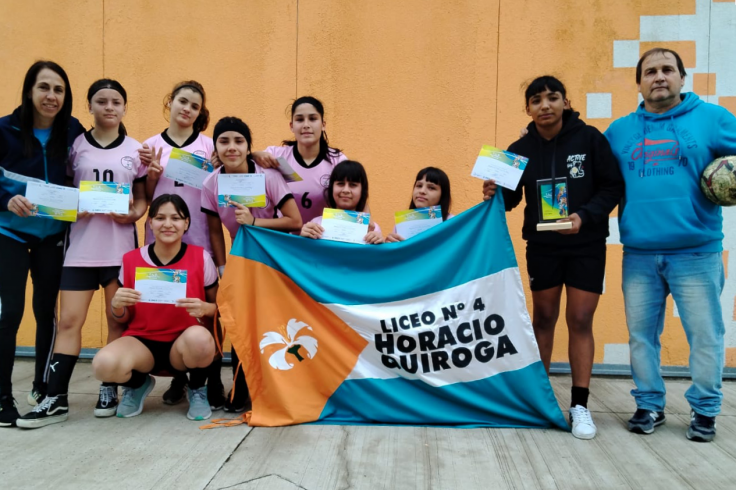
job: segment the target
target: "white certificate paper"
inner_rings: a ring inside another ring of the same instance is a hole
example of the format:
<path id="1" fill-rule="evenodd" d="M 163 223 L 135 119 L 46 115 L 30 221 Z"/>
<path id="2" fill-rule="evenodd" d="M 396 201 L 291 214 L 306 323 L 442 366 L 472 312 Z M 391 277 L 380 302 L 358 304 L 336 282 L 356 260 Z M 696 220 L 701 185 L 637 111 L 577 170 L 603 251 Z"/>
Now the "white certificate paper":
<path id="1" fill-rule="evenodd" d="M 256 173 L 250 174 L 224 174 L 220 173 L 218 176 L 218 207 L 233 207 L 232 203 L 237 202 L 251 208 L 261 208 L 266 207 L 265 174 Z"/>
<path id="2" fill-rule="evenodd" d="M 293 169 L 285 158 L 279 157 L 277 159 L 279 163 L 278 169 L 283 176 L 286 182 L 295 182 L 303 180 L 301 176 Z"/>
<path id="3" fill-rule="evenodd" d="M 156 268 L 145 268 L 137 267 L 135 273 L 135 290 L 141 292 L 141 297 L 140 302 L 146 303 L 169 304 L 175 304 L 177 300 L 186 298 L 186 290 L 187 270 Z"/>
<path id="4" fill-rule="evenodd" d="M 27 184 L 25 196 L 32 204 L 31 216 L 72 222 L 76 222 L 79 197 L 79 189 L 61 186 L 41 182 L 29 181 Z"/>
<path id="5" fill-rule="evenodd" d="M 321 226 L 324 228 L 322 239 L 352 243 L 356 243 L 365 244 L 364 237 L 368 232 L 368 228 L 370 221 L 370 213 L 325 208 L 323 213 Z"/>
<path id="6" fill-rule="evenodd" d="M 81 181 L 79 188 L 79 211 L 93 213 L 109 213 L 128 214 L 129 210 L 130 192 L 130 184 L 125 183 L 86 181 Z"/>
<path id="7" fill-rule="evenodd" d="M 177 148 L 173 148 L 163 173 L 163 176 L 192 187 L 201 189 L 204 180 L 213 170 L 211 163 L 203 157 L 182 150 Z"/>
<path id="8" fill-rule="evenodd" d="M 441 206 L 431 206 L 426 208 L 412 209 L 395 213 L 396 230 L 398 234 L 407 239 L 442 223 Z"/>
<path id="9" fill-rule="evenodd" d="M 489 145 L 484 145 L 481 150 L 471 173 L 471 176 L 486 180 L 492 179 L 500 186 L 513 190 L 517 188 L 519 181 L 528 162 L 528 158 L 506 151 L 499 149 Z"/>

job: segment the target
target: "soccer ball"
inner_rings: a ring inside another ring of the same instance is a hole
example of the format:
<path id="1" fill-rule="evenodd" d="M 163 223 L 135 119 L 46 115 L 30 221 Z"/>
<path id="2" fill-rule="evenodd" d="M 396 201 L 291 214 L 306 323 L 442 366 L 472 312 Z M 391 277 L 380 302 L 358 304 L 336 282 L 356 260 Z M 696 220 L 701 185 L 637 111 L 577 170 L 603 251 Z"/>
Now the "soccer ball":
<path id="1" fill-rule="evenodd" d="M 716 204 L 723 206 L 731 206 L 736 205 L 736 156 L 726 156 L 717 158 L 707 166 L 701 176 L 700 183 L 701 190 L 709 200 Z"/>

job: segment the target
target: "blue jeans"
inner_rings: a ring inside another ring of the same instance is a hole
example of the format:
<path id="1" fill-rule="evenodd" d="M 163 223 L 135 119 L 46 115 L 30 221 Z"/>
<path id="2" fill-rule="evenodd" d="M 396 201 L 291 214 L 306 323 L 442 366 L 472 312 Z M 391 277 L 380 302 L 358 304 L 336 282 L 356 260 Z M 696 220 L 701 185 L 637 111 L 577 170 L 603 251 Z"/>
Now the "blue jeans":
<path id="1" fill-rule="evenodd" d="M 635 397 L 637 408 L 663 412 L 665 405 L 665 385 L 660 372 L 660 339 L 664 326 L 666 298 L 671 292 L 678 309 L 690 348 L 689 361 L 692 383 L 685 396 L 694 411 L 705 416 L 719 415 L 722 397 L 721 389 L 724 360 L 724 327 L 720 297 L 724 284 L 724 271 L 721 253 L 697 253 L 658 255 L 648 255 L 625 252 L 623 260 L 623 288 L 626 318 L 628 327 L 632 375 L 637 388 L 630 393 Z"/>

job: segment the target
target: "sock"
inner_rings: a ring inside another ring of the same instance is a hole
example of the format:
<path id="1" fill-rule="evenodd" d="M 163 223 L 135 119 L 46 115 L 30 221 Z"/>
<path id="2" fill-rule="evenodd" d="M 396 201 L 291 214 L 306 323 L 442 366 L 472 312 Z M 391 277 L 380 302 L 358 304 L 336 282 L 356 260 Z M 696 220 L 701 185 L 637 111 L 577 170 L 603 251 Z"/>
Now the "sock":
<path id="1" fill-rule="evenodd" d="M 123 386 L 135 389 L 140 388 L 145 382 L 149 373 L 144 373 L 134 370 L 133 369 L 130 379 L 126 382 L 121 384 Z"/>
<path id="2" fill-rule="evenodd" d="M 234 348 L 231 351 L 233 378 L 234 385 L 238 388 L 245 386 L 247 387 L 244 372 L 243 366 L 238 369 L 239 360 L 238 356 Z"/>
<path id="3" fill-rule="evenodd" d="M 103 381 L 102 386 L 116 388 L 118 387 L 118 384 L 113 382 L 104 382 Z"/>
<path id="4" fill-rule="evenodd" d="M 208 376 L 208 368 L 193 368 L 189 370 L 190 379 L 189 382 L 189 387 L 193 390 L 201 388 L 204 386 Z"/>
<path id="5" fill-rule="evenodd" d="M 74 356 L 63 354 L 54 353 L 49 364 L 48 387 L 48 396 L 68 395 L 69 384 L 78 356 Z"/>
<path id="6" fill-rule="evenodd" d="M 589 389 L 587 388 L 573 386 L 571 390 L 571 407 L 577 406 L 579 405 L 587 408 L 587 405 L 589 393 Z"/>
<path id="7" fill-rule="evenodd" d="M 222 385 L 221 376 L 222 358 L 216 358 L 208 368 L 206 368 L 207 372 L 207 382 L 208 386 L 217 386 Z"/>
<path id="8" fill-rule="evenodd" d="M 171 373 L 174 379 L 175 380 L 181 385 L 186 385 L 190 382 L 185 371 L 173 371 L 173 367 L 172 369 L 172 373 Z"/>

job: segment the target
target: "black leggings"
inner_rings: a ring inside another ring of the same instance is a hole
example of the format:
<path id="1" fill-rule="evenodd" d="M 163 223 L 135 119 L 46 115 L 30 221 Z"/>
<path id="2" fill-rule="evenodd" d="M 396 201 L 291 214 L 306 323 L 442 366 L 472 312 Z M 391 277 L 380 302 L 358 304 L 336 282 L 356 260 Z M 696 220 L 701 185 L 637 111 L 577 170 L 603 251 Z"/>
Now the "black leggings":
<path id="1" fill-rule="evenodd" d="M 56 323 L 56 305 L 64 257 L 64 232 L 32 244 L 21 242 L 0 234 L 0 394 L 12 394 L 11 380 L 16 348 L 16 338 L 24 312 L 27 277 L 30 269 L 33 286 L 32 306 L 36 321 L 35 370 L 34 385 L 41 385 L 45 380 L 47 361 L 53 347 Z"/>

